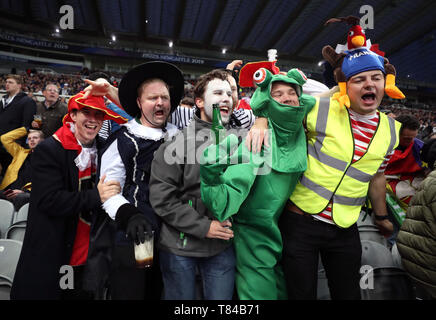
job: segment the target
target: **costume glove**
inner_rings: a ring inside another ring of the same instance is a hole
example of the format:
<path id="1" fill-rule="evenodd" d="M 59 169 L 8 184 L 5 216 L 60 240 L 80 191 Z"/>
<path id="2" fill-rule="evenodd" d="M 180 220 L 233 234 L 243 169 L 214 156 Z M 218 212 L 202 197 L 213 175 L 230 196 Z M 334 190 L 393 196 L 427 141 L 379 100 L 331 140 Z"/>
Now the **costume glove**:
<path id="1" fill-rule="evenodd" d="M 119 208 L 117 212 L 115 220 L 119 229 L 125 230 L 128 237 L 137 244 L 141 243 L 145 241 L 145 232 L 151 235 L 152 231 L 151 224 L 147 221 L 146 217 L 136 207 L 129 203 L 126 203 Z"/>

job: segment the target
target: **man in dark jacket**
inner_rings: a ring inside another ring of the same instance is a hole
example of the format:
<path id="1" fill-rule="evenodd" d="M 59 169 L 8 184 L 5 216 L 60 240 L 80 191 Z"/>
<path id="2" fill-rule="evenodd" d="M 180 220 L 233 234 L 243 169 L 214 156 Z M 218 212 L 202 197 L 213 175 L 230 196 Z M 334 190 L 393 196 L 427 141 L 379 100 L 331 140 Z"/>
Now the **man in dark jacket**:
<path id="1" fill-rule="evenodd" d="M 27 227 L 22 249 L 15 275 L 11 295 L 11 299 L 87 299 L 93 296 L 82 288 L 86 285 L 82 280 L 82 276 L 86 269 L 88 250 L 90 243 L 90 218 L 101 213 L 101 204 L 108 198 L 121 191 L 118 182 L 99 182 L 98 187 L 94 185 L 98 144 L 96 137 L 104 119 L 120 119 L 105 107 L 103 98 L 91 96 L 85 99 L 82 92 L 70 98 L 68 106 L 69 114 L 64 120 L 63 126 L 51 137 L 42 142 L 35 150 L 31 164 L 33 169 L 32 181 L 33 185 L 30 202 Z"/>
<path id="2" fill-rule="evenodd" d="M 6 90 L 7 94 L 0 100 L 0 136 L 12 130 L 22 127 L 29 129 L 34 115 L 36 111 L 36 103 L 23 92 L 21 91 L 22 81 L 21 76 L 13 74 L 7 76 L 6 81 Z M 0 145 L 0 162 L 2 169 L 1 176 L 3 176 L 8 166 L 12 160 L 12 158 L 2 145 Z M 24 146 L 25 139 L 19 142 Z"/>
<path id="3" fill-rule="evenodd" d="M 40 116 L 40 120 L 39 124 L 35 119 L 32 123 L 32 127 L 35 129 L 39 129 L 43 132 L 45 137 L 49 137 L 59 129 L 62 125 L 62 119 L 66 114 L 68 110 L 66 104 L 59 99 L 59 89 L 56 84 L 52 83 L 47 83 L 44 89 L 43 93 L 45 100 L 37 103 L 37 110 L 36 114 Z"/>

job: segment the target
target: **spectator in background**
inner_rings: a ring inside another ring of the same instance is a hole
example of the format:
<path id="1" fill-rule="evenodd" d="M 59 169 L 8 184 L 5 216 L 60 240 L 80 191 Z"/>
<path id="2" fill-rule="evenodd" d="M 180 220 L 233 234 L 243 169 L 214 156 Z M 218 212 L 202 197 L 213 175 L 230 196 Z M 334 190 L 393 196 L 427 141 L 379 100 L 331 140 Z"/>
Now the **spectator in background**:
<path id="1" fill-rule="evenodd" d="M 414 116 L 408 115 L 400 115 L 395 119 L 402 124 L 400 131 L 399 145 L 395 150 L 388 163 L 385 170 L 385 174 L 390 191 L 395 195 L 402 207 L 406 210 L 411 199 L 415 194 L 417 188 L 424 178 L 424 169 L 422 165 L 420 154 L 422 148 L 424 144 L 421 140 L 417 139 L 418 130 L 420 125 L 418 121 Z"/>
<path id="2" fill-rule="evenodd" d="M 421 158 L 423 162 L 425 162 L 426 166 L 426 170 L 427 174 L 431 171 L 435 169 L 436 169 L 435 165 L 436 153 L 436 134 L 432 134 L 429 139 L 424 142 L 424 145 L 421 151 Z"/>
<path id="3" fill-rule="evenodd" d="M 423 126 L 420 128 L 419 133 L 417 137 L 422 140 L 424 140 L 430 137 L 430 136 L 433 132 L 433 127 L 430 123 L 429 121 L 424 121 Z"/>
<path id="4" fill-rule="evenodd" d="M 185 108 L 192 109 L 195 105 L 194 99 L 190 97 L 185 97 L 181 100 L 180 105 L 180 106 Z"/>
<path id="5" fill-rule="evenodd" d="M 31 159 L 33 151 L 38 144 L 44 140 L 44 136 L 41 130 L 30 130 L 28 134 L 26 128 L 22 127 L 11 131 L 1 136 L 0 139 L 3 145 L 13 158 L 12 162 L 8 167 L 3 180 L 0 186 L 0 191 L 2 189 L 1 198 L 5 198 L 13 203 L 16 211 L 18 211 L 22 205 L 29 202 L 30 198 L 31 184 Z M 28 139 L 28 144 L 29 148 L 24 148 L 15 141 L 27 134 Z"/>
<path id="6" fill-rule="evenodd" d="M 7 94 L 0 100 L 0 136 L 16 128 L 25 127 L 27 130 L 30 126 L 36 111 L 36 103 L 21 90 L 22 82 L 21 76 L 12 74 L 6 77 L 6 90 Z M 1 144 L 0 149 L 0 163 L 2 168 L 0 176 L 3 176 L 12 159 L 11 155 L 10 155 Z M 24 139 L 18 141 L 22 146 L 26 145 Z"/>
<path id="7" fill-rule="evenodd" d="M 43 90 L 43 94 L 46 99 L 42 102 L 37 102 L 37 109 L 36 114 L 40 118 L 35 118 L 31 124 L 33 129 L 39 129 L 43 132 L 45 137 L 49 137 L 59 129 L 62 125 L 62 119 L 66 114 L 68 110 L 67 105 L 59 99 L 59 89 L 56 84 L 48 83 Z"/>
<path id="8" fill-rule="evenodd" d="M 169 122 L 177 126 L 178 129 L 181 130 L 187 126 L 190 122 L 194 114 L 194 108 L 195 104 L 194 99 L 193 99 L 189 97 L 184 97 L 181 101 L 179 106 L 177 108 L 171 115 Z"/>
<path id="9" fill-rule="evenodd" d="M 392 118 L 395 119 L 396 119 L 397 115 L 396 117 L 395 113 L 391 112 L 390 111 L 387 115 L 387 116 Z"/>
<path id="10" fill-rule="evenodd" d="M 239 96 L 239 88 L 237 80 L 239 77 L 239 69 L 244 61 L 241 60 L 234 60 L 229 64 L 228 64 L 225 70 L 228 75 L 228 81 L 230 84 L 232 92 L 233 108 L 233 112 L 230 117 L 230 126 L 234 128 L 238 128 L 249 129 L 254 124 L 255 118 L 253 112 L 249 106 L 244 108 L 239 108 L 240 103 Z"/>
<path id="11" fill-rule="evenodd" d="M 64 83 L 64 84 L 61 91 L 62 93 L 62 95 L 69 95 L 69 87 L 68 83 Z"/>

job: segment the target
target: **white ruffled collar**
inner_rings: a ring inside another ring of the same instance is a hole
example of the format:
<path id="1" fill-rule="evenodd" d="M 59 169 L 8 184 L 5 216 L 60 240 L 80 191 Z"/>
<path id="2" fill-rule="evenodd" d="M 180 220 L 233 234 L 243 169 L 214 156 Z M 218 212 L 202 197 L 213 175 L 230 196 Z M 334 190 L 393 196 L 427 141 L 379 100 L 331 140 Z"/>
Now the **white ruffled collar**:
<path id="1" fill-rule="evenodd" d="M 153 128 L 142 125 L 137 122 L 136 119 L 132 119 L 125 124 L 123 124 L 127 129 L 130 133 L 138 137 L 145 139 L 157 141 L 163 138 L 166 139 L 170 138 L 178 133 L 178 128 L 174 125 L 170 123 L 167 123 L 166 128 L 166 133 L 160 128 Z"/>
<path id="2" fill-rule="evenodd" d="M 79 170 L 79 171 L 83 171 L 90 167 L 94 164 L 94 166 L 96 166 L 97 158 L 97 151 L 96 140 L 94 140 L 93 145 L 90 147 L 84 147 L 79 140 L 76 139 L 78 144 L 82 147 L 80 154 L 74 159 L 74 161 Z M 71 132 L 74 133 L 75 131 L 75 127 L 74 123 L 71 123 L 70 128 Z"/>

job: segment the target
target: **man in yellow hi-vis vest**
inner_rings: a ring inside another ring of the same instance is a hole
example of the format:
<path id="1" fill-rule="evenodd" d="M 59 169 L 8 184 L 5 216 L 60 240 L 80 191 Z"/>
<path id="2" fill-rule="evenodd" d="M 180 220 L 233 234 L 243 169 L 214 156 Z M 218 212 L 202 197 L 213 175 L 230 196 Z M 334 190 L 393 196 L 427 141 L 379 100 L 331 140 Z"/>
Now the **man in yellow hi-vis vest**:
<path id="1" fill-rule="evenodd" d="M 317 299 L 317 278 L 319 257 L 320 255 L 327 275 L 332 299 L 360 299 L 360 289 L 359 285 L 362 249 L 356 223 L 367 194 L 370 198 L 376 223 L 382 233 L 392 232 L 392 225 L 388 218 L 385 200 L 385 178 L 383 172 L 387 162 L 398 142 L 400 123 L 377 111 L 385 92 L 386 74 L 382 58 L 368 51 L 358 53 L 349 53 L 344 59 L 342 70 L 347 79 L 346 86 L 351 108 L 346 108 L 335 98 L 318 98 L 315 106 L 307 116 L 306 121 L 308 148 L 308 165 L 286 206 L 279 223 L 283 240 L 283 268 L 286 280 L 289 299 Z M 256 124 L 256 128 L 262 128 L 261 124 Z"/>

